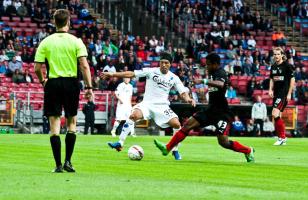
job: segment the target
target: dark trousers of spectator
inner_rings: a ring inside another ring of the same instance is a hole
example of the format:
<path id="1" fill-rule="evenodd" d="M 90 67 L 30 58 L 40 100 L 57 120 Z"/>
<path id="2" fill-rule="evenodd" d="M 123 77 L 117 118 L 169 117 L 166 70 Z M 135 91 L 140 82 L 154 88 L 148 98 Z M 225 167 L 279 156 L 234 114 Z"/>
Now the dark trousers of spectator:
<path id="1" fill-rule="evenodd" d="M 255 119 L 254 122 L 256 126 L 258 124 L 259 125 L 259 129 L 261 133 L 262 136 L 263 132 L 263 127 L 264 121 L 261 119 Z"/>
<path id="2" fill-rule="evenodd" d="M 86 121 L 88 120 L 85 121 L 84 134 L 87 135 L 88 134 L 88 130 L 90 126 L 91 134 L 94 134 L 94 121 Z"/>

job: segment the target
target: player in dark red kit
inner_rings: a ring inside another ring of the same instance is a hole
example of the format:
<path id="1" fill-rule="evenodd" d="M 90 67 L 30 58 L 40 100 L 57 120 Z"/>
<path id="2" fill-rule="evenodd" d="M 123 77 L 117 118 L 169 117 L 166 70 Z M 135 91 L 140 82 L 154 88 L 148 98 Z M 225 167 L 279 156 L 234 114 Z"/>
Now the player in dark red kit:
<path id="1" fill-rule="evenodd" d="M 198 84 L 202 82 L 209 86 L 209 104 L 207 109 L 196 112 L 183 126 L 171 139 L 168 144 L 165 145 L 157 140 L 154 140 L 155 145 L 161 150 L 162 154 L 166 156 L 172 149 L 175 146 L 183 140 L 184 140 L 190 131 L 191 130 L 198 127 L 203 127 L 211 125 L 215 126 L 217 135 L 218 142 L 222 147 L 238 152 L 244 153 L 247 160 L 247 162 L 254 162 L 254 148 L 245 146 L 236 141 L 229 140 L 228 136 L 233 116 L 229 108 L 227 101 L 225 97 L 226 90 L 229 82 L 228 77 L 224 69 L 220 67 L 220 59 L 219 55 L 215 53 L 210 53 L 206 58 L 206 62 L 208 71 L 211 79 L 195 80 L 195 83 Z"/>
<path id="2" fill-rule="evenodd" d="M 281 114 L 286 106 L 291 97 L 292 92 L 295 82 L 294 74 L 293 70 L 293 66 L 287 63 L 287 59 L 285 53 L 281 47 L 277 47 L 273 49 L 275 63 L 271 66 L 270 81 L 269 94 L 273 99 L 273 104 L 272 115 L 275 121 L 275 130 L 279 139 L 273 144 L 276 146 L 282 145 L 286 145 L 285 124 L 281 118 Z"/>

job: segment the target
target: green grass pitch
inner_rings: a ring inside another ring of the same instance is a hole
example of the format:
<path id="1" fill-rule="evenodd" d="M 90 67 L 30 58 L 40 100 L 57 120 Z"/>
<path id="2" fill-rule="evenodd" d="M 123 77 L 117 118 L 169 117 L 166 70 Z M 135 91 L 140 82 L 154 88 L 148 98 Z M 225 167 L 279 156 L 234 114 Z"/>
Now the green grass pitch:
<path id="1" fill-rule="evenodd" d="M 255 155 L 256 163 L 246 163 L 244 155 L 222 148 L 218 145 L 215 137 L 189 137 L 180 145 L 183 161 L 175 161 L 171 155 L 163 157 L 153 143 L 154 136 L 141 136 L 136 138 L 128 137 L 124 151 L 120 152 L 113 151 L 105 144 L 109 141 L 117 141 L 109 136 L 78 136 L 72 161 L 77 173 L 71 173 L 55 174 L 51 173 L 54 164 L 48 135 L 0 135 L 0 199 L 6 200 L 23 199 L 21 200 L 36 199 L 43 200 L 47 199 L 72 200 L 80 199 L 84 200 L 93 199 L 156 199 L 181 199 L 185 200 L 206 199 L 297 199 L 308 199 L 308 139 L 289 139 L 286 146 L 273 146 L 274 138 L 232 138 L 242 143 L 255 147 L 256 151 Z M 127 156 L 127 148 L 134 144 L 138 144 L 144 148 L 145 156 L 142 161 L 130 161 Z M 62 161 L 64 157 L 64 136 L 61 136 L 62 144 Z M 161 141 L 167 142 L 170 137 L 159 137 Z"/>

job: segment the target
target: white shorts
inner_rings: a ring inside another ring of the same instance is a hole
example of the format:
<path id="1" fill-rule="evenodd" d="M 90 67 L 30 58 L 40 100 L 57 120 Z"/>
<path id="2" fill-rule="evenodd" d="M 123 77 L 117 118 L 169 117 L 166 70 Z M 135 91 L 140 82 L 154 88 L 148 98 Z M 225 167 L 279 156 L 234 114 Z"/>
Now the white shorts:
<path id="1" fill-rule="evenodd" d="M 133 107 L 133 111 L 135 109 L 139 109 L 142 111 L 143 117 L 143 118 L 147 120 L 149 119 L 153 119 L 158 126 L 162 128 L 166 128 L 170 126 L 169 125 L 168 123 L 171 119 L 175 118 L 178 118 L 178 116 L 173 112 L 169 106 L 170 105 L 163 105 L 165 104 L 159 105 L 155 104 L 151 104 L 143 102 L 142 102 L 138 104 L 137 104 Z"/>
<path id="2" fill-rule="evenodd" d="M 116 120 L 120 121 L 125 120 L 127 120 L 128 119 L 130 115 L 132 110 L 132 106 L 130 105 L 121 104 L 119 105 L 118 103 L 116 111 Z"/>

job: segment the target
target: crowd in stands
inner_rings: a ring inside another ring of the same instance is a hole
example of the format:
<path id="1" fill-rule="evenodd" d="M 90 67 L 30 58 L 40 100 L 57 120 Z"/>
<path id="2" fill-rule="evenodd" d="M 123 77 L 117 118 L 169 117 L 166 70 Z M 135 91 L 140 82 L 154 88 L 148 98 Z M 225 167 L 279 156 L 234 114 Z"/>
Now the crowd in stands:
<path id="1" fill-rule="evenodd" d="M 293 95 L 298 104 L 303 104 L 307 103 L 308 90 L 307 85 L 308 80 L 307 65 L 304 65 L 294 48 L 288 45 L 281 31 L 273 32 L 273 27 L 269 19 L 263 19 L 258 12 L 252 13 L 249 8 L 241 0 L 213 1 L 164 1 L 162 13 L 167 15 L 173 8 L 175 12 L 175 23 L 180 19 L 189 18 L 195 28 L 199 23 L 204 28 L 198 30 L 194 28 L 190 35 L 189 43 L 186 49 L 176 48 L 162 36 L 158 37 L 154 35 L 150 37 L 135 35 L 118 31 L 116 36 L 112 35 L 111 31 L 102 24 L 97 23 L 96 19 L 92 17 L 87 8 L 87 4 L 82 4 L 78 1 L 40 1 L 36 3 L 29 1 L 20 1 L 2 0 L 0 6 L 0 15 L 9 17 L 8 21 L 0 20 L 0 74 L 4 74 L 8 77 L 12 77 L 12 81 L 16 83 L 32 83 L 34 74 L 27 69 L 23 69 L 24 63 L 31 65 L 33 62 L 36 48 L 41 40 L 55 31 L 55 27 L 51 24 L 51 17 L 54 10 L 58 8 L 68 8 L 73 16 L 71 20 L 72 33 L 81 38 L 88 48 L 88 60 L 90 64 L 93 86 L 98 90 L 107 90 L 114 91 L 121 80 L 114 78 L 107 80 L 100 79 L 99 74 L 103 71 L 123 71 L 141 69 L 145 67 L 157 67 L 160 53 L 166 51 L 172 54 L 174 61 L 169 69 L 180 77 L 186 87 L 190 88 L 193 97 L 197 102 L 204 103 L 208 102 L 207 86 L 202 84 L 194 85 L 193 79 L 204 78 L 209 78 L 207 72 L 202 69 L 205 65 L 205 57 L 209 52 L 216 51 L 222 57 L 222 65 L 231 77 L 250 77 L 244 92 L 236 90 L 239 89 L 231 83 L 225 96 L 229 99 L 238 99 L 239 94 L 253 98 L 254 90 L 268 90 L 268 75 L 270 67 L 273 62 L 273 54 L 270 46 L 266 49 L 259 45 L 256 33 L 263 33 L 263 36 L 270 36 L 272 44 L 282 46 L 286 52 L 290 63 L 296 66 L 295 75 L 297 86 Z M 30 17 L 32 23 L 37 24 L 38 31 L 31 35 L 24 31 L 19 32 L 13 27 L 9 25 L 18 17 L 21 22 Z M 144 79 L 138 80 L 133 80 L 134 91 L 139 100 L 144 90 Z M 172 90 L 170 94 L 170 101 L 180 101 L 176 91 Z M 246 127 L 253 122 L 248 120 Z M 250 131 L 257 131 L 253 127 Z M 83 85 L 81 80 L 81 90 Z M 252 98 L 248 100 L 256 100 Z"/>

